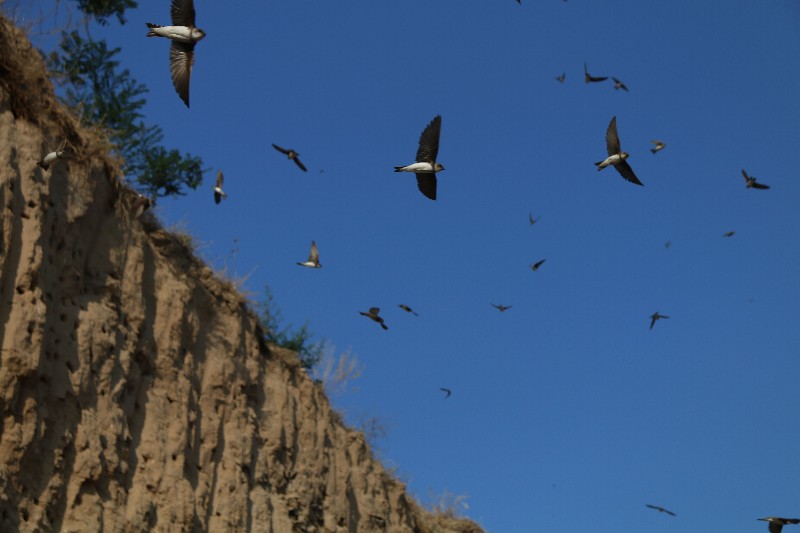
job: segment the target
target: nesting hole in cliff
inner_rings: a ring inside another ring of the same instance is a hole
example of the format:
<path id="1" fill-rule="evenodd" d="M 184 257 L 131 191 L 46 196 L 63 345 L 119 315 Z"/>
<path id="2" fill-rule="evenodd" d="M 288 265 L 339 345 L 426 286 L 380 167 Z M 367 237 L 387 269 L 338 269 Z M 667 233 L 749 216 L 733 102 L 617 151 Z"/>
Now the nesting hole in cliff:
<path id="1" fill-rule="evenodd" d="M 67 361 L 66 364 L 66 366 L 70 372 L 74 372 L 74 368 L 71 362 Z"/>
<path id="2" fill-rule="evenodd" d="M 36 202 L 32 200 L 29 200 L 27 204 L 28 206 L 28 207 L 32 208 L 37 206 Z"/>
<path id="3" fill-rule="evenodd" d="M 29 518 L 29 514 L 27 510 L 26 509 L 22 509 L 20 514 L 23 520 L 23 521 L 27 522 Z"/>
<path id="4" fill-rule="evenodd" d="M 28 326 L 27 327 L 27 331 L 29 335 L 33 335 L 32 334 L 35 328 L 33 322 L 29 322 Z"/>
<path id="5" fill-rule="evenodd" d="M 67 315 L 65 313 L 61 313 L 59 319 L 63 322 L 67 320 Z"/>
<path id="6" fill-rule="evenodd" d="M 52 298 L 52 293 L 48 292 L 47 291 L 45 295 L 47 300 L 52 301 L 53 297 Z M 51 261 L 52 263 L 52 259 L 51 257 Z"/>
<path id="7" fill-rule="evenodd" d="M 17 293 L 21 295 L 26 291 L 22 285 L 18 285 L 16 288 Z"/>
<path id="8" fill-rule="evenodd" d="M 39 379 L 43 384 L 48 385 L 49 385 L 49 380 L 46 375 L 41 375 L 40 374 Z"/>

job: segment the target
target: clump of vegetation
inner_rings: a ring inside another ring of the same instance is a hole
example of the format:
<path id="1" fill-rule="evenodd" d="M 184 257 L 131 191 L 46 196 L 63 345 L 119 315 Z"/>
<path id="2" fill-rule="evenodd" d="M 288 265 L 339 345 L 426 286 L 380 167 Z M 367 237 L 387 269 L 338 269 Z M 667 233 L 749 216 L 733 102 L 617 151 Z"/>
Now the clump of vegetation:
<path id="1" fill-rule="evenodd" d="M 201 185 L 204 171 L 202 159 L 188 154 L 182 154 L 176 149 L 169 150 L 162 146 L 163 133 L 159 125 L 145 125 L 142 110 L 146 103 L 144 96 L 148 91 L 147 87 L 133 79 L 129 71 L 121 68 L 117 58 L 121 48 L 110 49 L 104 40 L 97 41 L 76 31 L 63 31 L 58 50 L 48 55 L 48 66 L 63 91 L 62 100 L 78 113 L 84 123 L 99 126 L 106 130 L 120 157 L 125 161 L 124 174 L 133 177 L 132 183 L 136 189 L 150 197 L 154 203 L 158 197 L 185 195 L 187 189 L 195 189 Z M 136 2 L 129 0 L 79 0 L 79 7 L 87 17 L 93 17 L 101 24 L 107 24 L 108 17 L 115 15 L 121 24 L 125 22 L 123 16 L 125 9 L 137 6 Z"/>
<path id="2" fill-rule="evenodd" d="M 276 345 L 293 351 L 297 353 L 303 368 L 310 369 L 320 362 L 326 344 L 325 340 L 312 343 L 313 334 L 309 331 L 308 322 L 304 323 L 300 328 L 294 329 L 291 325 L 281 326 L 282 315 L 275 302 L 271 289 L 266 285 L 264 300 L 259 304 L 260 320 L 267 341 Z"/>

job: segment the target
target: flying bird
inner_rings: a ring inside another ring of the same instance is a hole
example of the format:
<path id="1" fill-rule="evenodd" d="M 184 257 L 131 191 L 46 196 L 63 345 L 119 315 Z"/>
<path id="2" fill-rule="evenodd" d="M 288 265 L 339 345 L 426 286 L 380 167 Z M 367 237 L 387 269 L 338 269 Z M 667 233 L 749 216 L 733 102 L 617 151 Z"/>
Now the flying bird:
<path id="1" fill-rule="evenodd" d="M 43 170 L 47 171 L 52 163 L 59 159 L 67 159 L 69 156 L 65 150 L 66 142 L 66 137 L 60 147 L 55 151 L 47 153 L 41 160 L 37 162 L 37 165 L 41 167 Z"/>
<path id="2" fill-rule="evenodd" d="M 418 313 L 416 312 L 411 308 L 407 305 L 403 304 L 398 304 L 399 307 L 407 312 L 412 314 L 416 316 L 418 316 Z"/>
<path id="3" fill-rule="evenodd" d="M 500 312 L 504 312 L 512 307 L 513 306 L 507 306 L 494 304 L 490 304 L 494 307 L 497 308 Z"/>
<path id="4" fill-rule="evenodd" d="M 224 176 L 221 170 L 218 170 L 216 181 L 216 184 L 213 190 L 214 192 L 214 199 L 216 204 L 219 204 L 223 198 L 227 198 L 227 194 L 222 190 L 224 180 Z"/>
<path id="5" fill-rule="evenodd" d="M 565 72 L 559 76 L 555 77 L 555 80 L 563 84 L 565 80 Z"/>
<path id="6" fill-rule="evenodd" d="M 285 149 L 273 143 L 272 146 L 278 151 L 286 155 L 287 155 L 288 159 L 293 160 L 300 169 L 305 172 L 307 169 L 304 165 L 299 158 L 299 153 L 292 149 Z"/>
<path id="7" fill-rule="evenodd" d="M 537 271 L 540 267 L 546 260 L 547 259 L 543 259 L 531 265 L 532 272 L 533 271 Z"/>
<path id="8" fill-rule="evenodd" d="M 449 398 L 452 393 L 452 392 L 450 389 L 442 387 L 440 387 L 439 390 L 445 393 L 444 399 L 445 399 Z"/>
<path id="9" fill-rule="evenodd" d="M 614 116 L 609 124 L 606 134 L 606 140 L 608 157 L 603 161 L 595 163 L 599 171 L 608 166 L 613 165 L 623 178 L 637 185 L 643 185 L 636 176 L 626 160 L 630 155 L 626 152 L 621 151 L 620 142 L 618 136 L 616 122 L 616 117 Z"/>
<path id="10" fill-rule="evenodd" d="M 376 307 L 372 307 L 366 312 L 358 312 L 363 316 L 365 316 L 376 322 L 380 324 L 380 325 L 384 330 L 388 330 L 388 326 L 384 323 L 384 319 L 379 316 L 380 308 Z"/>
<path id="11" fill-rule="evenodd" d="M 195 12 L 193 0 L 172 0 L 171 11 L 172 26 L 162 26 L 150 23 L 145 23 L 149 29 L 147 36 L 151 37 L 156 36 L 165 37 L 171 40 L 170 57 L 170 69 L 174 88 L 187 107 L 189 107 L 189 89 L 191 72 L 194 58 L 194 50 L 196 43 L 206 36 L 205 32 L 195 26 Z"/>
<path id="12" fill-rule="evenodd" d="M 659 314 L 659 312 L 655 312 L 654 314 L 650 316 L 651 320 L 650 327 L 649 329 L 652 330 L 657 320 L 662 319 L 666 319 L 671 318 L 668 316 Z"/>
<path id="13" fill-rule="evenodd" d="M 529 223 L 530 225 L 534 225 L 537 221 L 538 222 L 541 217 L 534 219 L 531 212 L 529 212 Z"/>
<path id="14" fill-rule="evenodd" d="M 656 140 L 652 140 L 651 143 L 655 146 L 649 150 L 654 154 L 664 149 L 666 145 L 662 141 Z"/>
<path id="15" fill-rule="evenodd" d="M 662 507 L 654 505 L 648 504 L 644 504 L 646 505 L 646 507 L 668 514 L 672 516 L 677 516 L 675 513 L 668 510 Z"/>
<path id="16" fill-rule="evenodd" d="M 723 234 L 723 237 L 732 237 L 735 233 L 735 231 L 730 231 Z"/>
<path id="17" fill-rule="evenodd" d="M 629 92 L 627 87 L 623 82 L 618 79 L 614 77 L 611 78 L 614 82 L 614 89 L 617 90 L 622 89 L 627 92 Z"/>
<path id="18" fill-rule="evenodd" d="M 756 520 L 769 522 L 768 529 L 770 533 L 781 533 L 783 526 L 789 524 L 796 524 L 800 523 L 800 519 L 794 518 L 771 517 L 767 517 L 758 519 Z"/>
<path id="19" fill-rule="evenodd" d="M 670 242 L 672 241 L 666 241 L 664 244 L 665 248 L 670 248 L 672 243 Z"/>
<path id="20" fill-rule="evenodd" d="M 443 166 L 436 161 L 439 147 L 439 142 L 441 127 L 441 115 L 434 117 L 421 134 L 415 163 L 405 166 L 395 166 L 395 172 L 414 172 L 417 178 L 418 188 L 423 195 L 432 200 L 436 200 L 436 191 L 437 187 L 436 172 L 445 170 Z"/>
<path id="21" fill-rule="evenodd" d="M 312 268 L 321 268 L 322 266 L 319 261 L 319 254 L 317 246 L 314 240 L 312 240 L 309 256 L 306 262 L 297 262 L 296 265 Z"/>
<path id="22" fill-rule="evenodd" d="M 588 72 L 586 62 L 584 63 L 585 79 L 585 83 L 588 84 L 594 82 L 601 82 L 608 79 L 608 77 L 592 77 Z"/>
<path id="23" fill-rule="evenodd" d="M 744 169 L 742 169 L 742 174 L 746 183 L 746 187 L 749 188 L 761 189 L 762 190 L 769 189 L 770 187 L 766 185 L 757 182 L 756 178 L 752 176 L 748 176 L 748 175 Z"/>

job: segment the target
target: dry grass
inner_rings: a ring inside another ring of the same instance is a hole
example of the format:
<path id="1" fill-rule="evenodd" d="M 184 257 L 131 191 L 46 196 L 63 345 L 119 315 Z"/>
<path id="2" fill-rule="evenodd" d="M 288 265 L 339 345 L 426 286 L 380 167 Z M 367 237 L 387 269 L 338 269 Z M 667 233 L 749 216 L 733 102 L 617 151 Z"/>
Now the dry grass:
<path id="1" fill-rule="evenodd" d="M 337 358 L 333 347 L 328 348 L 327 348 L 320 361 L 312 370 L 312 378 L 317 381 L 321 382 L 326 393 L 330 396 L 340 395 L 346 391 L 352 382 L 359 378 L 362 374 L 363 368 L 359 362 L 357 355 L 353 354 L 349 349 L 342 353 Z"/>

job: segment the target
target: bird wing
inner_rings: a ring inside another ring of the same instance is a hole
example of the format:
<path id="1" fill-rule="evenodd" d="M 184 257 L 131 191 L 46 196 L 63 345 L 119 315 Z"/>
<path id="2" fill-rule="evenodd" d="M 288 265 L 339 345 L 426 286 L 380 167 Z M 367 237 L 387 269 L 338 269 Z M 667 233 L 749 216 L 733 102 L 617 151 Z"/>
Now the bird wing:
<path id="1" fill-rule="evenodd" d="M 620 142 L 618 136 L 616 122 L 616 115 L 611 120 L 607 129 L 606 136 L 607 148 L 607 152 L 609 156 L 619 154 L 621 151 Z"/>
<path id="2" fill-rule="evenodd" d="M 781 533 L 783 526 L 783 524 L 776 522 L 769 522 L 768 529 L 770 533 Z"/>
<path id="3" fill-rule="evenodd" d="M 369 309 L 369 313 L 377 317 L 380 311 L 380 308 L 376 307 L 372 307 Z"/>
<path id="4" fill-rule="evenodd" d="M 295 162 L 300 169 L 304 171 L 307 171 L 307 169 L 297 156 L 293 158 Z"/>
<path id="5" fill-rule="evenodd" d="M 657 510 L 661 511 L 661 508 L 657 506 L 649 504 L 645 504 L 646 507 Z"/>
<path id="6" fill-rule="evenodd" d="M 534 264 L 534 269 L 538 269 L 545 261 L 545 259 L 542 259 Z"/>
<path id="7" fill-rule="evenodd" d="M 171 16 L 173 25 L 180 26 L 194 27 L 195 23 L 195 12 L 193 0 L 172 0 L 171 7 Z"/>
<path id="8" fill-rule="evenodd" d="M 655 314 L 651 316 L 651 318 L 650 329 L 652 330 L 657 319 L 657 314 Z"/>
<path id="9" fill-rule="evenodd" d="M 436 115 L 422 132 L 419 141 L 419 145 L 416 157 L 416 162 L 425 162 L 434 163 L 438 154 L 441 125 L 441 115 Z"/>
<path id="10" fill-rule="evenodd" d="M 595 77 L 589 76 L 589 81 L 594 82 L 598 82 L 603 81 L 608 79 L 608 77 Z"/>
<path id="11" fill-rule="evenodd" d="M 622 176 L 622 177 L 628 181 L 638 185 L 643 185 L 636 176 L 629 164 L 625 160 L 613 166 Z"/>
<path id="12" fill-rule="evenodd" d="M 657 140 L 651 140 L 651 143 L 657 146 L 664 144 L 661 141 Z"/>
<path id="13" fill-rule="evenodd" d="M 173 84 L 176 91 L 187 107 L 189 107 L 189 94 L 190 78 L 193 61 L 193 56 L 194 44 L 184 43 L 172 40 L 170 51 L 170 68 Z"/>
<path id="14" fill-rule="evenodd" d="M 283 148 L 273 143 L 272 145 L 275 149 L 284 154 L 288 154 L 289 152 L 289 150 Z"/>
<path id="15" fill-rule="evenodd" d="M 445 399 L 446 398 L 450 396 L 452 392 L 450 389 L 442 387 L 440 387 L 440 390 L 446 393 Z"/>
<path id="16" fill-rule="evenodd" d="M 435 173 L 416 173 L 418 188 L 423 195 L 432 200 L 436 200 L 437 179 Z"/>
<path id="17" fill-rule="evenodd" d="M 222 188 L 224 180 L 224 176 L 221 170 L 218 170 L 216 181 L 216 187 Z"/>
<path id="18" fill-rule="evenodd" d="M 216 191 L 214 191 L 214 199 L 216 204 L 219 204 L 221 200 L 221 194 Z"/>
<path id="19" fill-rule="evenodd" d="M 314 240 L 312 243 L 309 256 L 308 261 L 316 264 L 317 263 L 319 259 L 319 255 L 317 246 Z"/>
<path id="20" fill-rule="evenodd" d="M 760 189 L 765 190 L 763 189 L 768 189 L 771 188 L 767 185 L 759 183 L 756 181 L 754 181 L 752 185 L 752 188 Z"/>
<path id="21" fill-rule="evenodd" d="M 672 516 L 677 516 L 676 513 L 673 512 L 666 509 L 663 509 L 663 513 L 664 512 Z"/>
<path id="22" fill-rule="evenodd" d="M 747 182 L 749 181 L 749 177 L 744 169 L 741 170 L 745 182 Z"/>

